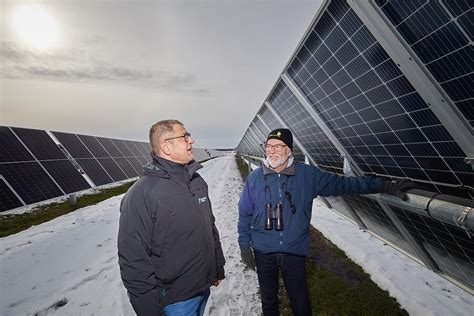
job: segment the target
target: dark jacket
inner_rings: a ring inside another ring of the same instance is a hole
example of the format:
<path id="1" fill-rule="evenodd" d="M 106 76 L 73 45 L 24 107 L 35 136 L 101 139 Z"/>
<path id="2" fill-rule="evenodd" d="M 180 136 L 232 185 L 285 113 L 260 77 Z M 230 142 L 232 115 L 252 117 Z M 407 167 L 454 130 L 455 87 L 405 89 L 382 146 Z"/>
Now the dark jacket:
<path id="1" fill-rule="evenodd" d="M 380 182 L 379 178 L 339 176 L 333 173 L 325 172 L 316 167 L 299 163 L 294 163 L 280 173 L 276 173 L 264 166 L 253 171 L 247 178 L 242 195 L 239 202 L 239 216 L 238 229 L 240 246 L 246 248 L 250 247 L 263 253 L 282 252 L 305 256 L 308 252 L 309 240 L 309 228 L 312 212 L 313 199 L 319 196 L 337 196 L 345 194 L 362 194 L 379 192 Z M 274 208 L 279 201 L 283 204 L 283 221 L 284 227 L 283 231 L 269 230 L 264 229 L 265 218 L 264 203 L 271 203 Z M 294 214 L 291 210 L 291 203 L 294 207 Z M 290 200 L 286 192 L 291 195 Z"/>
<path id="2" fill-rule="evenodd" d="M 155 156 L 152 163 L 145 166 L 143 176 L 131 187 L 122 200 L 118 239 L 118 250 L 120 270 L 123 282 L 128 292 L 133 308 L 138 315 L 158 316 L 162 306 L 188 299 L 207 289 L 218 279 L 223 279 L 225 261 L 208 194 L 207 184 L 196 171 L 202 167 L 197 161 L 184 166 Z"/>

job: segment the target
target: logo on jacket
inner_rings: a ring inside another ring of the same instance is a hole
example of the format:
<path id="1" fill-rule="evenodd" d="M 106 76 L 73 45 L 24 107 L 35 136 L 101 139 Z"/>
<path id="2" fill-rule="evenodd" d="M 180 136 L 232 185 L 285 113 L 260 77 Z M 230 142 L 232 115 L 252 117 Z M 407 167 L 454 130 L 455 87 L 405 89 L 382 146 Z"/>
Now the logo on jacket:
<path id="1" fill-rule="evenodd" d="M 201 197 L 203 198 L 198 198 L 198 200 L 199 204 L 200 204 L 206 201 L 207 199 L 207 197 Z"/>

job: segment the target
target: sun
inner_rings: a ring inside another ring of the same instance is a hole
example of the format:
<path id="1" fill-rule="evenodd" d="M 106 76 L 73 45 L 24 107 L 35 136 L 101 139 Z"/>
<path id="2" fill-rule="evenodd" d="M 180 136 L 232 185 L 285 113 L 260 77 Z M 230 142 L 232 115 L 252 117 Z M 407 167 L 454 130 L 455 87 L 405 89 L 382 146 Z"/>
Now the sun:
<path id="1" fill-rule="evenodd" d="M 31 48 L 39 50 L 45 50 L 53 48 L 57 45 L 58 39 L 58 27 L 54 18 L 44 8 L 39 5 L 23 5 L 25 6 L 20 6 L 15 9 L 13 19 L 13 27 L 19 38 L 25 45 Z"/>

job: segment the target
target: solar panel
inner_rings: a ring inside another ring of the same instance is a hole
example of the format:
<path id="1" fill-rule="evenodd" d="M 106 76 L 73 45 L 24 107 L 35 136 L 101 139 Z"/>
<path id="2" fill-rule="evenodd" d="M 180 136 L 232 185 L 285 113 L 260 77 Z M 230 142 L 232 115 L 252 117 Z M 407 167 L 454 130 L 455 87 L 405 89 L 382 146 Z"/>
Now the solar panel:
<path id="1" fill-rule="evenodd" d="M 89 184 L 73 165 L 69 160 L 57 160 L 55 161 L 41 161 L 41 163 L 52 177 L 65 193 L 72 193 L 91 188 Z"/>
<path id="2" fill-rule="evenodd" d="M 97 139 L 102 145 L 106 150 L 111 157 L 122 157 L 124 156 L 120 150 L 117 147 L 112 139 L 105 138 L 101 137 L 97 137 Z"/>
<path id="3" fill-rule="evenodd" d="M 99 142 L 96 137 L 85 135 L 77 135 L 87 148 L 93 155 L 93 156 L 97 158 L 101 158 L 110 157 L 110 156 L 104 148 Z"/>
<path id="4" fill-rule="evenodd" d="M 112 158 L 97 158 L 98 161 L 101 165 L 107 172 L 112 178 L 115 181 L 119 181 L 127 179 L 127 177 L 125 174 L 117 164 Z"/>
<path id="5" fill-rule="evenodd" d="M 58 132 L 52 132 L 53 134 L 65 148 L 68 152 L 73 158 L 91 158 L 93 157 L 89 150 L 85 146 L 77 136 L 78 135 L 68 133 Z"/>
<path id="6" fill-rule="evenodd" d="M 18 207 L 23 206 L 23 204 L 12 191 L 5 182 L 5 180 L 0 178 L 0 212 L 7 211 L 5 210 L 13 209 Z"/>
<path id="7" fill-rule="evenodd" d="M 114 181 L 105 170 L 99 163 L 95 158 L 91 158 L 87 159 L 76 159 L 77 162 L 84 171 L 91 179 L 96 186 L 98 186 L 114 182 Z"/>
<path id="8" fill-rule="evenodd" d="M 34 156 L 42 166 L 46 169 L 48 173 L 65 193 L 70 193 L 88 189 L 91 187 L 79 172 L 66 157 L 64 153 L 59 148 L 46 131 L 40 130 L 21 128 L 11 128 L 15 134 L 20 138 L 23 143 Z"/>
<path id="9" fill-rule="evenodd" d="M 474 92 L 472 88 L 474 81 L 474 66 L 472 58 L 474 54 L 474 48 L 472 44 L 474 33 L 472 25 L 474 18 L 473 1 L 448 1 L 420 1 L 408 4 L 400 1 L 376 1 L 383 15 L 387 18 L 398 33 L 412 49 L 440 85 L 449 96 L 471 126 L 474 127 Z"/>
<path id="10" fill-rule="evenodd" d="M 143 164 L 138 158 L 140 157 L 128 157 L 127 160 L 132 166 L 135 170 L 137 175 L 141 175 L 143 171 Z"/>
<path id="11" fill-rule="evenodd" d="M 34 159 L 19 140 L 12 132 L 8 127 L 0 126 L 0 163 L 6 162 L 21 161 L 33 161 Z"/>
<path id="12" fill-rule="evenodd" d="M 39 164 L 38 162 L 30 162 L 6 163 L 0 164 L 0 174 L 4 177 L 25 203 L 30 204 L 60 196 L 64 194 Z"/>
<path id="13" fill-rule="evenodd" d="M 459 227 L 442 223 L 438 221 L 407 211 L 397 207 L 391 206 L 397 216 L 409 230 L 412 235 L 421 243 L 438 264 L 441 271 L 450 276 L 461 281 L 469 286 L 474 287 L 474 241 L 468 236 L 464 230 Z"/>
<path id="14" fill-rule="evenodd" d="M 43 130 L 39 130 L 13 127 L 12 129 L 13 131 L 33 154 L 37 160 L 66 159 L 65 155 L 61 151 L 48 134 Z"/>
<path id="15" fill-rule="evenodd" d="M 288 68 L 288 74 L 309 100 L 335 136 L 358 165 L 364 173 L 406 177 L 428 182 L 452 185 L 474 185 L 474 174 L 467 164 L 459 164 L 466 156 L 431 110 L 400 71 L 357 16 L 351 13 L 352 9 L 346 4 L 332 1 Z M 441 141 L 429 133 L 435 129 L 445 138 Z M 346 48 L 352 59 L 343 58 Z M 427 159 L 438 163 L 427 163 Z M 447 156 L 455 160 L 447 160 Z"/>
<path id="16" fill-rule="evenodd" d="M 138 173 L 128 161 L 126 158 L 114 158 L 115 161 L 126 175 L 128 177 L 126 178 L 131 178 L 135 177 L 139 175 Z"/>
<path id="17" fill-rule="evenodd" d="M 115 145 L 125 157 L 129 157 L 134 156 L 134 154 L 125 143 L 123 140 L 115 139 L 112 140 L 112 141 Z"/>
<path id="18" fill-rule="evenodd" d="M 143 155 L 140 150 L 138 150 L 133 141 L 125 140 L 122 142 L 127 146 L 128 150 L 132 153 L 128 156 L 134 156 L 132 157 L 141 156 Z"/>
<path id="19" fill-rule="evenodd" d="M 431 191 L 471 199 L 474 188 L 474 170 L 467 162 L 472 156 L 473 115 L 473 35 L 474 1 L 397 1 L 393 0 L 351 1 L 331 1 L 326 2 L 275 84 L 237 148 L 238 153 L 255 151 L 250 130 L 257 128 L 262 131 L 287 126 L 292 130 L 303 152 L 323 168 L 332 167 L 333 171 L 341 173 L 342 160 L 339 153 L 347 156 L 355 165 L 355 171 L 370 175 L 410 178 L 422 182 Z M 331 205 L 339 212 L 388 242 L 423 261 L 426 266 L 451 278 L 472 289 L 474 285 L 473 242 L 455 220 L 448 224 L 427 215 L 403 209 L 384 195 L 379 202 L 373 195 L 330 198 Z"/>
<path id="20" fill-rule="evenodd" d="M 144 142 L 129 141 L 60 132 L 50 132 L 25 128 L 0 126 L 0 194 L 2 198 L 1 211 L 23 206 L 23 200 L 25 204 L 30 204 L 67 194 L 84 190 L 91 187 L 85 175 L 97 186 L 136 177 L 142 173 L 143 167 L 149 160 L 149 145 Z"/>

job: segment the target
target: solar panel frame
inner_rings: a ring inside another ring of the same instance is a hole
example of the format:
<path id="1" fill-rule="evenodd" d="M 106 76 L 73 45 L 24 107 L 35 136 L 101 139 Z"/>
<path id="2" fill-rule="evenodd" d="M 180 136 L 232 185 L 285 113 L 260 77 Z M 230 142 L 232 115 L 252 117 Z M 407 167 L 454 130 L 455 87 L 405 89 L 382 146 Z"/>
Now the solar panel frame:
<path id="1" fill-rule="evenodd" d="M 9 127 L 4 126 L 0 126 L 0 163 L 10 162 L 17 161 L 17 162 L 24 161 L 34 161 L 34 158 L 25 147 L 15 134 L 11 131 Z"/>
<path id="2" fill-rule="evenodd" d="M 60 188 L 56 184 L 37 161 L 26 161 L 28 162 L 6 163 L 0 164 L 0 173 L 8 182 L 15 191 L 23 200 L 26 204 L 30 204 L 58 197 L 64 195 Z"/>
<path id="3" fill-rule="evenodd" d="M 96 158 L 79 158 L 75 160 L 79 164 L 81 168 L 88 176 L 96 186 L 100 186 L 114 182 L 112 178 L 97 160 Z"/>
<path id="4" fill-rule="evenodd" d="M 12 190 L 3 177 L 0 177 L 0 213 L 5 211 L 23 206 L 24 206 L 23 202 L 20 199 Z"/>
<path id="5" fill-rule="evenodd" d="M 114 181 L 121 181 L 127 179 L 126 175 L 116 162 L 111 158 L 96 158 L 99 163 L 107 172 Z"/>
<path id="6" fill-rule="evenodd" d="M 105 149 L 109 155 L 109 156 L 113 158 L 120 157 L 124 157 L 123 153 L 121 152 L 115 144 L 114 140 L 109 138 L 100 137 L 96 137 L 96 138 L 99 142 Z"/>
<path id="7" fill-rule="evenodd" d="M 74 158 L 92 158 L 93 156 L 92 154 L 78 137 L 76 134 L 67 133 L 63 132 L 59 132 L 53 131 L 53 134 L 64 147 L 70 155 Z"/>
<path id="8" fill-rule="evenodd" d="M 372 35 L 369 42 L 365 41 L 364 45 L 354 44 L 365 49 L 354 61 L 366 63 L 367 67 L 360 71 L 355 68 L 349 71 L 351 75 L 354 71 L 356 76 L 351 79 L 362 93 L 358 97 L 364 97 L 363 102 L 357 102 L 357 97 L 348 100 L 349 104 L 343 102 L 336 104 L 328 97 L 336 92 L 323 85 L 331 79 L 328 75 L 326 81 L 321 83 L 323 99 L 318 99 L 318 103 L 313 104 L 318 113 L 347 152 L 351 152 L 351 156 L 355 161 L 359 160 L 359 166 L 364 173 L 413 178 L 423 181 L 447 183 L 453 185 L 461 185 L 459 178 L 470 178 L 467 174 L 474 176 L 474 173 L 466 168 L 461 172 L 451 169 L 444 171 L 423 169 L 416 159 L 416 155 L 430 153 L 432 158 L 443 159 L 437 147 L 445 147 L 441 144 L 431 144 L 423 133 L 422 127 L 435 127 L 442 128 L 441 122 L 433 115 L 426 104 L 423 109 L 417 112 L 398 114 L 387 119 L 382 117 L 375 106 L 388 102 L 396 101 L 400 103 L 398 108 L 400 112 L 403 105 L 403 98 L 416 94 L 412 86 L 402 75 L 387 82 L 379 80 L 382 84 L 377 87 L 365 86 L 366 92 L 356 80 L 362 78 L 364 82 L 369 80 L 363 76 L 369 74 L 381 78 L 371 67 L 378 67 L 390 58 L 376 41 Z M 310 80 L 311 72 L 305 70 L 305 66 L 312 57 L 317 57 L 318 49 L 314 53 L 310 52 L 302 45 L 306 50 L 304 54 L 296 53 L 294 58 L 287 68 L 289 76 L 309 100 L 311 91 L 303 87 Z M 380 139 L 385 142 L 387 140 L 394 144 L 399 144 L 406 149 L 407 156 L 395 156 L 383 147 Z M 407 146 L 403 139 L 404 135 L 412 135 L 415 128 L 422 136 L 422 140 Z M 358 114 L 350 116 L 357 121 L 349 122 L 340 112 L 342 106 L 352 111 L 344 114 Z M 337 24 L 326 12 L 325 27 L 337 28 Z M 415 127 L 410 132 L 406 132 L 400 128 L 392 128 L 401 123 L 406 123 L 405 127 Z M 454 156 L 458 159 L 464 159 L 465 155 L 458 151 Z M 367 133 L 362 136 L 356 132 L 363 126 Z M 456 149 L 456 145 L 452 137 L 448 147 Z M 346 12 L 338 15 L 344 17 L 352 8 L 345 6 Z M 319 37 L 319 46 L 324 45 L 325 39 Z M 360 26 L 357 32 L 363 30 L 366 26 Z M 345 67 L 340 64 L 342 69 L 332 72 L 336 74 Z M 328 7 L 329 13 L 331 5 L 336 2 L 331 2 Z M 324 59 L 327 63 L 328 58 L 325 54 Z M 408 161 L 410 165 L 402 165 Z M 304 69 L 304 75 L 299 74 Z M 315 27 L 312 32 L 317 33 Z M 422 100 L 418 96 L 418 103 Z M 446 130 L 443 134 L 450 134 Z M 323 63 L 321 69 L 325 70 Z"/>
<path id="9" fill-rule="evenodd" d="M 110 156 L 109 154 L 102 145 L 97 139 L 97 138 L 93 136 L 77 134 L 78 137 L 92 154 L 95 158 L 109 158 Z"/>
<path id="10" fill-rule="evenodd" d="M 471 57 L 474 50 L 472 46 L 473 34 L 472 28 L 465 21 L 474 19 L 474 11 L 472 2 L 462 8 L 454 1 L 426 1 L 417 6 L 404 6 L 396 1 L 389 1 L 381 3 L 376 1 L 375 5 L 380 13 L 389 21 L 393 28 L 393 32 L 399 35 L 420 60 L 425 68 L 433 75 L 437 82 L 452 100 L 454 104 L 472 129 L 474 125 L 474 113 L 466 108 L 463 101 L 467 100 L 471 107 L 474 106 L 474 94 L 472 87 L 474 79 L 474 64 Z"/>
<path id="11" fill-rule="evenodd" d="M 45 160 L 63 160 L 67 158 L 57 145 L 51 138 L 46 131 L 33 129 L 13 127 L 11 129 L 20 139 L 23 143 L 34 156 L 38 161 Z"/>
<path id="12" fill-rule="evenodd" d="M 49 174 L 66 194 L 82 191 L 91 188 L 89 184 L 70 161 L 66 159 L 60 160 L 46 160 L 40 161 Z"/>

